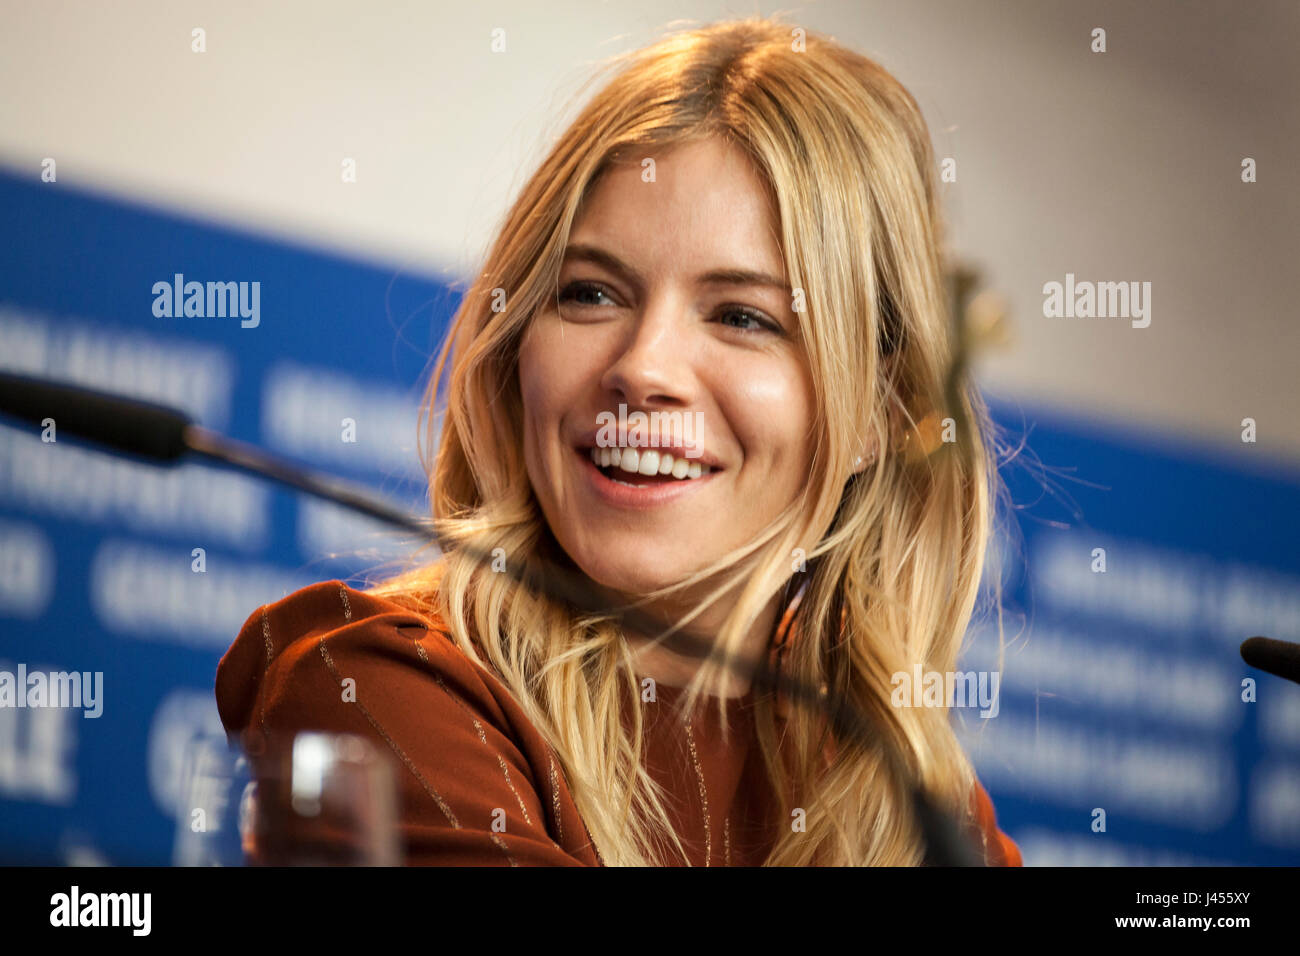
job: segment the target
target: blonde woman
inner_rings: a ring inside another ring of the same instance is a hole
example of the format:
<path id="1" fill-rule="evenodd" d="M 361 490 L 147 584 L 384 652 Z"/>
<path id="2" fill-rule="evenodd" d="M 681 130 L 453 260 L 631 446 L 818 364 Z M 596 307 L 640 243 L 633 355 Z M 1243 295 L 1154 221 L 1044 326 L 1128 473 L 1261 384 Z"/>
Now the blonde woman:
<path id="1" fill-rule="evenodd" d="M 561 564 L 654 613 L 713 636 L 718 652 L 750 660 L 770 654 L 790 677 L 871 713 L 929 793 L 963 816 L 990 863 L 1020 863 L 955 736 L 946 707 L 893 706 L 894 673 L 952 672 L 977 597 L 997 489 L 988 415 L 976 392 L 967 389 L 955 447 L 925 458 L 903 452 L 936 401 L 951 363 L 938 212 L 929 135 L 913 97 L 882 67 L 824 37 L 764 19 L 680 32 L 630 56 L 557 141 L 518 197 L 455 317 L 427 391 L 432 515 L 444 539 L 496 557 L 490 564 L 454 547 L 364 591 L 325 581 L 255 611 L 219 667 L 216 692 L 226 729 L 247 739 L 310 728 L 366 734 L 391 753 L 400 769 L 405 859 L 429 864 L 752 865 L 918 865 L 923 853 L 904 785 L 877 751 L 835 740 L 821 711 L 758 690 L 736 670 L 540 596 L 500 570 Z"/>

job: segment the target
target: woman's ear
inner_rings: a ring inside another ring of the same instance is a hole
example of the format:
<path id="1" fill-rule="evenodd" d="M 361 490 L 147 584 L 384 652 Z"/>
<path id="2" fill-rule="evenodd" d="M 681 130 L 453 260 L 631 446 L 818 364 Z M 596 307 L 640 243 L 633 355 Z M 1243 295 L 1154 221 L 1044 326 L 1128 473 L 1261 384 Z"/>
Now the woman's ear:
<path id="1" fill-rule="evenodd" d="M 873 433 L 868 440 L 863 450 L 862 454 L 857 457 L 854 464 L 853 472 L 857 474 L 861 473 L 867 468 L 874 464 L 878 455 L 878 443 L 875 435 Z"/>

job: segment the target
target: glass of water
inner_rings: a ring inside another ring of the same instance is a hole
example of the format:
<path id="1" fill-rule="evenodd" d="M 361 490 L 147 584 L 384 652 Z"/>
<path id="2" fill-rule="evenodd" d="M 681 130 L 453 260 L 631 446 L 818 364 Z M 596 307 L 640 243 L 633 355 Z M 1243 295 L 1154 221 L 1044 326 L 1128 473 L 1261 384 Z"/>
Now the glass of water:
<path id="1" fill-rule="evenodd" d="M 390 758 L 361 737 L 345 734 L 302 732 L 292 736 L 264 738 L 246 749 L 218 737 L 199 737 L 188 747 L 182 770 L 181 803 L 172 863 L 181 866 L 389 866 L 401 864 L 395 769 Z"/>

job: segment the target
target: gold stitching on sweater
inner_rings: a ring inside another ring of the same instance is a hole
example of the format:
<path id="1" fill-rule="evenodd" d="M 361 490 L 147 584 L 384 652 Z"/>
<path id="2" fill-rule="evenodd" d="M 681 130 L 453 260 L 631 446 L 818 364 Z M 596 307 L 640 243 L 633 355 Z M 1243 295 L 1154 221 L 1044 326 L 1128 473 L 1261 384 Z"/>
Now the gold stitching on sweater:
<path id="1" fill-rule="evenodd" d="M 518 863 L 514 859 L 509 852 L 505 844 L 496 832 L 489 830 L 489 834 L 494 843 L 500 848 L 507 858 L 511 867 L 517 867 Z"/>
<path id="2" fill-rule="evenodd" d="M 420 638 L 416 638 L 414 642 L 417 654 L 421 660 L 431 669 L 432 675 L 445 693 L 471 717 L 483 743 L 488 745 L 480 724 L 473 714 L 457 696 L 451 693 L 438 673 L 432 670 L 432 665 Z M 557 830 L 562 840 L 563 836 L 559 796 L 554 763 L 548 749 L 548 758 Z M 501 755 L 497 753 L 498 760 L 503 770 L 507 783 L 519 803 L 525 819 L 531 827 L 532 822 L 525 805 L 512 783 L 508 768 Z M 518 866 L 506 847 L 495 832 L 490 832 L 490 836 L 506 855 L 512 866 Z M 603 866 L 603 862 L 597 849 L 596 854 L 599 863 Z M 552 839 L 552 844 L 563 853 L 562 848 Z M 595 844 L 588 842 L 594 848 Z"/>
<path id="3" fill-rule="evenodd" d="M 354 704 L 371 725 L 375 729 L 408 769 L 418 780 L 446 817 L 453 828 L 460 829 L 461 825 L 452 810 L 423 776 L 409 757 L 362 704 L 357 699 Z M 342 679 L 326 646 L 325 639 L 321 638 L 318 644 L 321 656 L 334 679 L 342 683 Z"/>
<path id="4" fill-rule="evenodd" d="M 563 840 L 562 818 L 556 771 L 555 770 L 553 756 L 548 748 L 548 759 L 549 775 L 552 793 L 554 816 L 558 836 L 561 841 Z"/>
<path id="5" fill-rule="evenodd" d="M 487 740 L 482 725 L 475 715 L 447 688 L 440 675 L 434 674 L 435 679 L 439 685 L 458 706 L 468 714 L 483 746 L 495 754 L 508 786 L 515 797 L 525 821 L 529 826 L 533 825 L 525 803 L 513 784 L 507 764 L 500 752 L 493 749 Z"/>
<path id="6" fill-rule="evenodd" d="M 725 857 L 725 864 L 728 868 L 732 866 L 729 824 L 729 814 L 724 820 L 724 835 Z"/>
<path id="7" fill-rule="evenodd" d="M 274 655 L 274 650 L 270 634 L 269 619 L 266 606 L 263 606 L 261 615 L 262 629 L 266 651 L 266 662 L 263 677 L 269 671 Z M 263 694 L 259 703 L 260 723 L 260 729 L 265 733 L 265 695 Z"/>
<path id="8" fill-rule="evenodd" d="M 266 667 L 269 668 L 274 655 L 273 645 L 271 640 L 268 613 L 266 606 L 263 606 L 261 615 L 262 629 L 266 652 Z"/>
<path id="9" fill-rule="evenodd" d="M 597 860 L 597 864 L 603 868 L 607 865 L 586 824 L 580 812 L 577 816 L 581 829 L 581 833 L 587 840 L 579 849 L 591 849 Z M 563 764 L 559 764 L 558 775 L 564 782 L 571 793 L 573 786 Z M 558 792 L 554 794 L 557 809 L 559 805 Z M 557 814 L 557 824 L 562 821 Z M 548 747 L 548 755 L 554 752 Z"/>
<path id="10" fill-rule="evenodd" d="M 343 606 L 346 621 L 350 622 L 352 617 L 349 599 L 348 598 L 345 587 L 341 585 L 339 591 Z"/>
<path id="11" fill-rule="evenodd" d="M 690 751 L 699 783 L 699 789 L 702 805 L 704 824 L 705 828 L 706 858 L 705 866 L 709 867 L 711 859 L 711 832 L 706 787 L 704 778 L 697 753 L 690 720 L 687 718 L 685 722 L 685 728 Z"/>
<path id="12" fill-rule="evenodd" d="M 482 725 L 472 711 L 446 686 L 440 674 L 432 670 L 431 663 L 423 646 L 416 640 L 415 645 L 417 654 L 424 663 L 430 666 L 432 676 L 449 698 L 469 716 L 481 742 L 495 754 L 506 781 L 519 806 L 525 821 L 530 827 L 533 823 L 525 803 L 513 784 L 507 763 L 499 752 L 493 750 L 486 738 Z"/>

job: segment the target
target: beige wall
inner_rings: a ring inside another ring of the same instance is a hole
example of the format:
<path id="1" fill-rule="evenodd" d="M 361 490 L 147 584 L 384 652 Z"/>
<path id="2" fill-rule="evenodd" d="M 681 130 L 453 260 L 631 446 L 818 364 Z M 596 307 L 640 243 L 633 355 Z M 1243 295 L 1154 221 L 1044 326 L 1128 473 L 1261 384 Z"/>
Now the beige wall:
<path id="1" fill-rule="evenodd" d="M 884 62 L 914 92 L 927 114 L 939 156 L 956 157 L 958 181 L 945 188 L 955 244 L 1011 300 L 1016 342 L 979 362 L 980 381 L 997 395 L 1202 440 L 1237 461 L 1300 462 L 1299 269 L 1300 165 L 1300 5 L 1293 0 L 1238 2 L 942 2 L 828 2 L 809 5 L 786 19 L 825 31 Z M 0 164 L 36 175 L 42 157 L 57 159 L 60 185 L 88 187 L 450 280 L 466 275 L 574 94 L 602 57 L 651 40 L 669 22 L 795 8 L 791 4 L 546 2 L 13 3 L 5 0 L 0 45 Z M 1139 330 L 1123 319 L 1045 319 L 1041 286 L 1069 272 L 1080 280 L 1151 282 L 1151 325 Z M 1259 422 L 1259 444 L 1242 445 L 1239 422 L 1248 415 Z M 358 183 L 340 183 L 342 157 L 357 159 Z M 1092 28 L 1106 28 L 1108 53 L 1089 52 Z M 1239 162 L 1256 158 L 1259 182 L 1242 184 Z M 191 53 L 191 29 L 206 28 L 207 53 Z M 506 30 L 506 53 L 489 52 L 490 31 Z"/>

